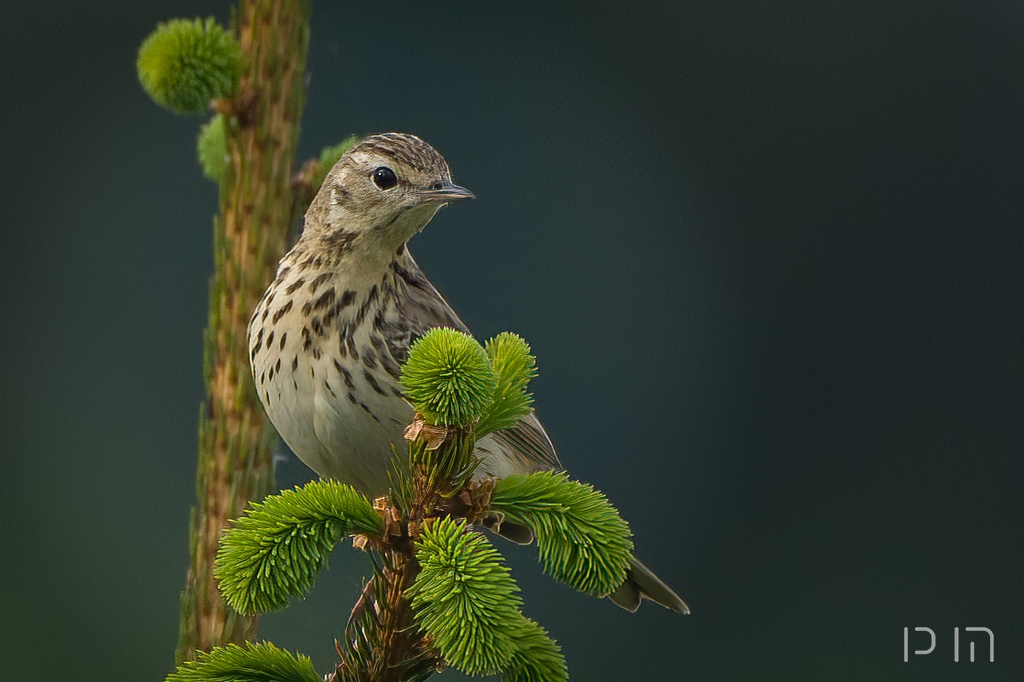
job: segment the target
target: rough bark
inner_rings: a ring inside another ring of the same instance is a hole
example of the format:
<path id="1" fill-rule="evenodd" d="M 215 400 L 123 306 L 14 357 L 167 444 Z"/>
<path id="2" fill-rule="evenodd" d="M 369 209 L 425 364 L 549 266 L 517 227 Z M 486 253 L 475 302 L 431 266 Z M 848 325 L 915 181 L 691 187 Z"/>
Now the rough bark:
<path id="1" fill-rule="evenodd" d="M 205 336 L 204 367 L 207 395 L 200 414 L 197 507 L 192 511 L 190 541 L 191 562 L 182 604 L 177 661 L 193 659 L 197 650 L 207 651 L 215 645 L 254 638 L 258 621 L 233 612 L 222 600 L 211 572 L 220 535 L 228 520 L 241 514 L 249 500 L 260 499 L 272 490 L 273 431 L 252 386 L 247 357 L 247 327 L 251 312 L 266 288 L 284 249 L 293 213 L 291 177 L 300 122 L 305 100 L 305 69 L 309 38 L 310 0 L 243 0 L 237 17 L 238 35 L 247 66 L 235 98 L 218 106 L 228 114 L 227 152 L 230 160 L 220 187 L 220 215 L 214 220 L 214 273 L 211 285 L 209 320 Z"/>

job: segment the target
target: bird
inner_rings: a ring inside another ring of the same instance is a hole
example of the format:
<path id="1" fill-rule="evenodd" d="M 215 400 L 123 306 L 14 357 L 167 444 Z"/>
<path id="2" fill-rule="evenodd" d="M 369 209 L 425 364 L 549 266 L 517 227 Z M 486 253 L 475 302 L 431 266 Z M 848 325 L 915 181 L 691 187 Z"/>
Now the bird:
<path id="1" fill-rule="evenodd" d="M 372 499 L 389 493 L 392 453 L 405 451 L 404 432 L 415 413 L 403 393 L 399 378 L 411 344 L 435 326 L 470 331 L 424 274 L 409 251 L 408 242 L 424 228 L 443 206 L 476 198 L 470 190 L 453 183 L 449 165 L 439 151 L 415 135 L 393 132 L 371 135 L 347 150 L 330 170 L 306 212 L 299 239 L 280 261 L 275 277 L 254 310 L 248 327 L 249 357 L 255 388 L 272 424 L 299 459 L 320 476 L 345 482 Z M 475 443 L 476 477 L 495 477 L 563 469 L 552 442 L 533 411 L 511 428 L 491 433 Z M 688 605 L 670 588 L 634 557 L 625 583 L 609 596 L 617 605 L 634 612 L 645 597 L 679 613 L 689 613 Z M 509 539 L 530 540 L 509 531 Z"/>

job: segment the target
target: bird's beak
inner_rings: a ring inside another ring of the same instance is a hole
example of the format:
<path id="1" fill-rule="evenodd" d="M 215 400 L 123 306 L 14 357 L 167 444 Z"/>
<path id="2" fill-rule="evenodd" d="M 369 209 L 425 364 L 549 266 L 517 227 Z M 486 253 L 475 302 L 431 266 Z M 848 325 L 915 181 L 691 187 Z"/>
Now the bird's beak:
<path id="1" fill-rule="evenodd" d="M 449 183 L 445 183 L 444 185 L 434 188 L 420 190 L 418 193 L 422 201 L 441 202 L 449 203 L 469 199 L 476 199 L 475 195 L 469 190 L 463 187 Z"/>

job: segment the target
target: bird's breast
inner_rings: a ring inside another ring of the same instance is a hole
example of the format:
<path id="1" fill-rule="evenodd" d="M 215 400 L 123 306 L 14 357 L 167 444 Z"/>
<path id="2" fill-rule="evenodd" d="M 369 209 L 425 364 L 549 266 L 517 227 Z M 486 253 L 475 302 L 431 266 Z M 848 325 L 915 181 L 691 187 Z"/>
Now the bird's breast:
<path id="1" fill-rule="evenodd" d="M 384 278 L 361 290 L 335 273 L 293 274 L 288 271 L 273 284 L 256 310 L 250 326 L 250 359 L 257 391 L 273 424 L 295 454 L 320 475 L 347 481 L 369 495 L 386 493 L 388 463 L 394 452 L 404 453 L 403 431 L 414 413 L 400 391 L 400 364 L 407 350 L 409 334 L 401 330 L 401 315 L 393 285 Z"/>

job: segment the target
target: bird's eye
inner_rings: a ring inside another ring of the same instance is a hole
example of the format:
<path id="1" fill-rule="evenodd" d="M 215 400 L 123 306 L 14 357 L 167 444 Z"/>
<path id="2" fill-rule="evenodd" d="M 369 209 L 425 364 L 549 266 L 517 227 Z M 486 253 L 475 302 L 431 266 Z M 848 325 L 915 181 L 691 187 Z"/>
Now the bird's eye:
<path id="1" fill-rule="evenodd" d="M 371 177 L 375 185 L 382 190 L 387 190 L 396 186 L 398 182 L 398 178 L 392 169 L 387 167 L 382 166 L 377 168 L 372 172 Z"/>

